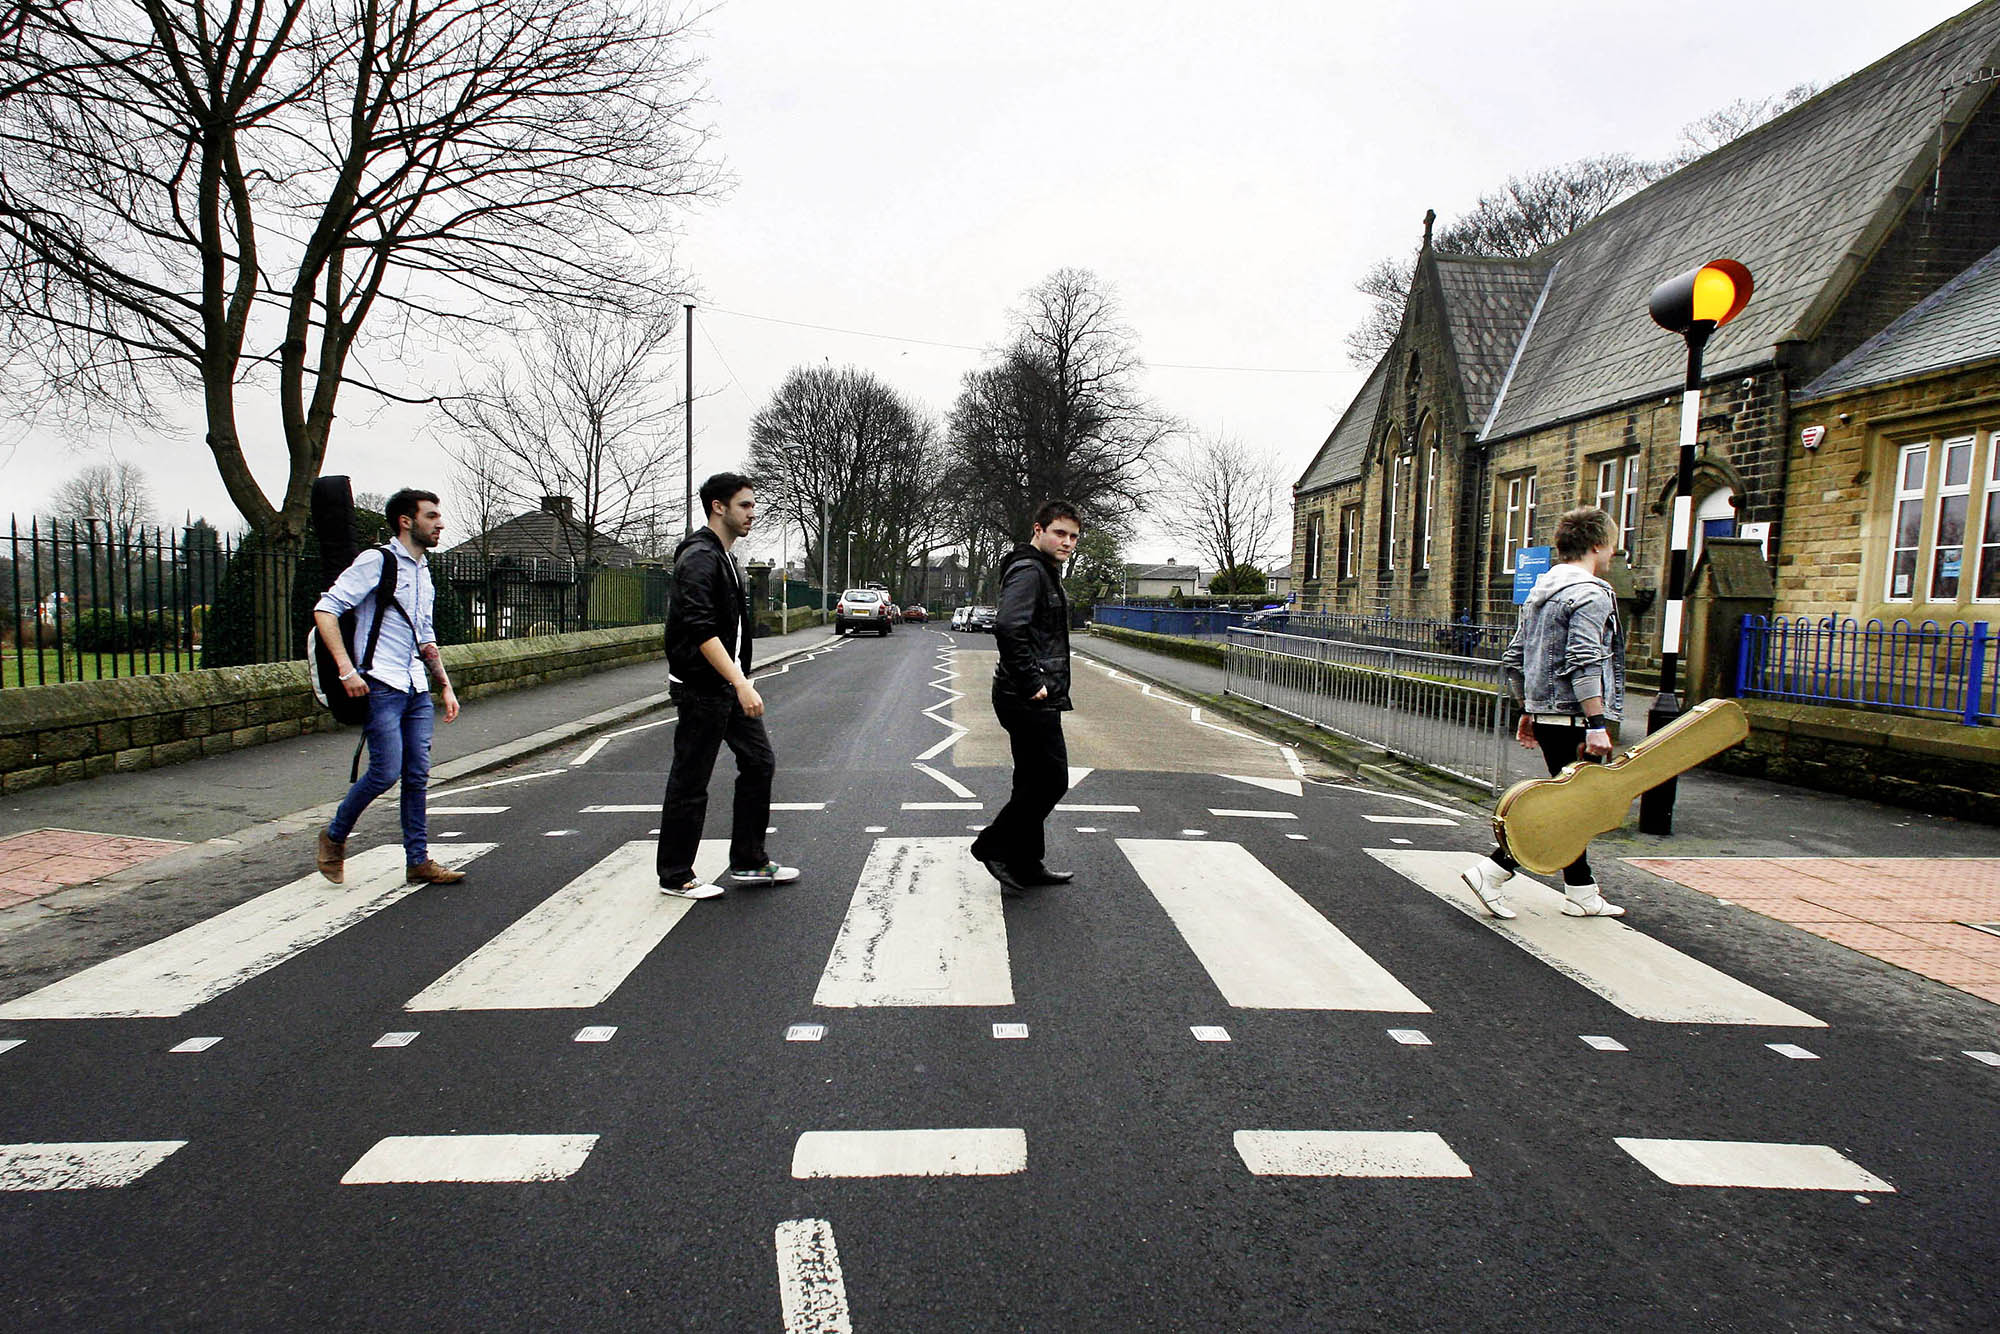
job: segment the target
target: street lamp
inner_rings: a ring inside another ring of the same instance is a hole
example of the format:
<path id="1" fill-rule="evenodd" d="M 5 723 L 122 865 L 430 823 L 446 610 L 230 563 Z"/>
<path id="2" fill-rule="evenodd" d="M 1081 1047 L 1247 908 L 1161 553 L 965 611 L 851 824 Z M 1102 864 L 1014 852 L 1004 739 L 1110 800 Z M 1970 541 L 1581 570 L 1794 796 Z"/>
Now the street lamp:
<path id="1" fill-rule="evenodd" d="M 1681 714 L 1677 691 L 1686 584 L 1693 520 L 1693 488 L 1704 346 L 1713 332 L 1741 313 L 1753 291 L 1752 276 L 1745 266 L 1729 258 L 1711 261 L 1658 285 L 1649 296 L 1648 312 L 1658 325 L 1683 337 L 1688 350 L 1680 426 L 1678 470 L 1672 517 L 1668 593 L 1661 632 L 1661 687 L 1648 716 L 1648 735 L 1654 734 Z M 1672 778 L 1640 796 L 1640 831 L 1651 834 L 1670 834 L 1677 783 Z"/>
<path id="2" fill-rule="evenodd" d="M 852 543 L 856 534 L 850 529 L 846 534 L 847 540 L 846 547 L 845 572 L 843 589 L 853 587 L 852 574 Z"/>

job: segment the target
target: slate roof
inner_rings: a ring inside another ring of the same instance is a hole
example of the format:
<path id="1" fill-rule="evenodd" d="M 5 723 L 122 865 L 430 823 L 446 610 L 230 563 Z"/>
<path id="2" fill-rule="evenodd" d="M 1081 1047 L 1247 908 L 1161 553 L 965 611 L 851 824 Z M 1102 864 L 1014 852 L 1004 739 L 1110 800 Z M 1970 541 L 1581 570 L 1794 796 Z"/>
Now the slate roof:
<path id="1" fill-rule="evenodd" d="M 1125 567 L 1127 577 L 1131 579 L 1172 580 L 1199 579 L 1201 571 L 1198 565 L 1173 563 L 1149 565 L 1129 564 Z"/>
<path id="2" fill-rule="evenodd" d="M 1468 423 L 1475 428 L 1484 426 L 1548 276 L 1549 264 L 1546 260 L 1473 257 L 1434 252 L 1447 325 L 1465 399 Z"/>
<path id="3" fill-rule="evenodd" d="M 1801 392 L 1801 398 L 1814 398 L 1934 371 L 2000 357 L 2000 248 L 1995 249 L 1833 366 Z"/>
<path id="4" fill-rule="evenodd" d="M 584 526 L 574 520 L 563 520 L 545 508 L 522 514 L 495 526 L 485 534 L 485 546 L 492 555 L 569 561 L 582 559 Z M 637 550 L 599 534 L 592 555 L 601 565 L 613 567 L 631 566 L 641 558 Z M 479 538 L 472 538 L 453 547 L 443 554 L 476 553 L 481 546 Z"/>
<path id="5" fill-rule="evenodd" d="M 1375 436 L 1384 387 L 1389 375 L 1389 355 L 1385 354 L 1377 363 L 1296 485 L 1296 491 L 1312 491 L 1359 478 L 1368 446 Z"/>
<path id="6" fill-rule="evenodd" d="M 1986 0 L 1793 110 L 1658 182 L 1541 252 L 1537 259 L 1562 261 L 1486 437 L 1505 437 L 1679 387 L 1686 363 L 1683 344 L 1651 323 L 1644 305 L 1653 285 L 1710 259 L 1729 256 L 1749 266 L 1757 292 L 1744 314 L 1718 332 L 1707 348 L 1705 370 L 1713 377 L 1768 363 L 1778 342 L 1813 337 L 1931 169 L 1939 127 L 1940 95 L 2000 60 L 2000 0 Z M 1951 118 L 1962 122 L 1995 87 L 1989 82 L 1960 91 Z"/>

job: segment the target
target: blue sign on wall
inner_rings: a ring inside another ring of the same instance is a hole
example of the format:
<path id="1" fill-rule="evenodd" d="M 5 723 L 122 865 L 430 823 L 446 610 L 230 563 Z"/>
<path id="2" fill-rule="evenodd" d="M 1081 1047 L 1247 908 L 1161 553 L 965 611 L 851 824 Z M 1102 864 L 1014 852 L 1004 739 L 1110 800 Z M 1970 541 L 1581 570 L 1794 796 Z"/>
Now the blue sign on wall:
<path id="1" fill-rule="evenodd" d="M 1544 546 L 1522 548 L 1517 551 L 1515 563 L 1513 601 L 1517 605 L 1525 603 L 1537 579 L 1551 566 L 1552 547 Z"/>

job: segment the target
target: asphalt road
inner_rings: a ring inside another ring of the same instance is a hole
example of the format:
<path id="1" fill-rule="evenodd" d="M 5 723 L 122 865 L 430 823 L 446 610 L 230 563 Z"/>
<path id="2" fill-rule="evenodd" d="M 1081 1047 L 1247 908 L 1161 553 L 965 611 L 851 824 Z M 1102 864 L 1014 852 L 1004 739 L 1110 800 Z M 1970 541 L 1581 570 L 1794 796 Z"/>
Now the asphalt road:
<path id="1" fill-rule="evenodd" d="M 1605 868 L 1625 922 L 1570 920 L 1526 890 L 1519 932 L 1505 933 L 1454 902 L 1453 870 L 1485 842 L 1476 810 L 1367 787 L 1099 666 L 1078 665 L 1070 798 L 1051 822 L 1051 861 L 1077 870 L 1073 886 L 1002 898 L 962 849 L 1005 794 L 1004 744 L 982 704 L 991 642 L 911 626 L 884 640 L 847 640 L 762 679 L 779 767 L 771 852 L 805 869 L 799 884 L 689 905 L 652 892 L 650 844 L 673 722 L 667 717 L 435 793 L 434 839 L 470 879 L 402 895 L 399 874 L 369 885 L 362 851 L 395 842 L 393 802 L 379 802 L 352 838 L 349 885 L 323 888 L 299 833 L 67 924 L 68 954 L 9 972 L 1 1004 L 0 1081 L 0 1322 L 17 1329 L 1376 1330 L 1992 1330 L 2000 1320 L 2000 1069 L 1965 1054 L 2000 1047 L 1992 1006 L 1637 872 Z M 728 759 L 721 762 L 708 834 L 726 838 Z"/>

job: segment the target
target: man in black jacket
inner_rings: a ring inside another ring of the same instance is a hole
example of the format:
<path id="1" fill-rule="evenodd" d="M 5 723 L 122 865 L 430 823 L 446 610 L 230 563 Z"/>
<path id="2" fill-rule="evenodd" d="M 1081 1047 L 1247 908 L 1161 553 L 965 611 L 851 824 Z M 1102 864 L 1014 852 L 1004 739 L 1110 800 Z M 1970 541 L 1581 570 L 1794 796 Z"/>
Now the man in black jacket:
<path id="1" fill-rule="evenodd" d="M 1043 503 L 1035 517 L 1030 542 L 1013 548 L 1001 561 L 993 633 L 1000 653 L 991 694 L 997 718 L 1009 735 L 1015 770 L 1010 800 L 973 842 L 972 852 L 1003 887 L 1014 890 L 1069 882 L 1073 873 L 1046 868 L 1044 822 L 1068 787 L 1068 764 L 1060 714 L 1071 709 L 1067 601 L 1061 585 L 1060 565 L 1072 555 L 1083 531 L 1076 509 L 1066 501 L 1052 500 Z"/>
<path id="2" fill-rule="evenodd" d="M 728 882 L 739 885 L 775 885 L 797 880 L 800 871 L 768 860 L 764 844 L 776 761 L 763 723 L 764 703 L 749 678 L 754 626 L 748 592 L 729 548 L 749 532 L 755 517 L 755 495 L 750 478 L 723 472 L 705 480 L 699 492 L 708 522 L 690 533 L 675 550 L 673 594 L 665 624 L 670 693 L 678 707 L 673 756 L 663 802 L 656 862 L 662 893 L 692 900 L 722 895 L 723 887 L 698 880 L 693 867 L 707 813 L 707 789 L 719 748 L 726 741 L 737 761 Z"/>

